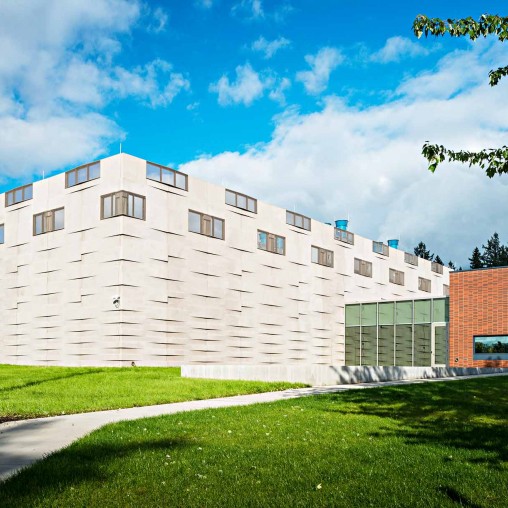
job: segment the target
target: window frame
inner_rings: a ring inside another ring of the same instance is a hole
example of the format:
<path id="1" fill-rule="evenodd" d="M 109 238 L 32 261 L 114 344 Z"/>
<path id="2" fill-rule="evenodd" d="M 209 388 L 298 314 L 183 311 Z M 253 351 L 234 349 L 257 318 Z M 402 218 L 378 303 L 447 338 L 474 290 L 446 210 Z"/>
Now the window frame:
<path id="1" fill-rule="evenodd" d="M 312 263 L 331 268 L 335 267 L 334 266 L 334 252 L 331 250 L 325 249 L 311 244 L 311 263 Z M 317 257 L 318 261 L 313 261 L 313 254 L 314 250 L 317 250 Z M 331 261 L 328 261 L 328 256 L 330 256 Z"/>
<path id="2" fill-rule="evenodd" d="M 191 209 L 188 209 L 188 220 L 189 224 L 188 227 L 189 232 L 198 234 L 212 238 L 225 241 L 225 219 Z M 200 219 L 200 231 L 195 231 L 190 229 L 190 214 L 192 213 L 198 215 Z M 215 227 L 216 222 L 220 222 L 222 225 L 222 236 L 220 237 L 215 235 Z M 205 230 L 208 228 L 207 223 L 208 221 L 210 224 L 210 229 L 209 233 Z"/>
<path id="3" fill-rule="evenodd" d="M 432 292 L 432 287 L 431 280 L 423 277 L 418 277 L 418 290 L 430 293 Z M 424 288 L 428 285 L 428 289 Z"/>
<path id="4" fill-rule="evenodd" d="M 371 278 L 373 277 L 372 262 L 371 262 L 358 258 L 354 257 L 354 273 L 362 276 Z M 364 269 L 365 267 L 369 268 L 365 271 Z M 362 273 L 366 271 L 368 273 Z"/>
<path id="5" fill-rule="evenodd" d="M 33 236 L 39 236 L 48 233 L 58 231 L 65 229 L 65 207 L 59 207 L 54 209 L 44 211 L 33 215 Z M 63 227 L 56 229 L 55 226 L 55 213 L 63 210 Z M 41 217 L 41 232 L 37 232 L 37 217 Z M 49 227 L 47 227 L 49 222 Z"/>
<path id="6" fill-rule="evenodd" d="M 389 268 L 389 282 L 397 285 L 404 286 L 405 284 L 405 272 L 400 270 L 397 270 L 393 268 Z"/>
<path id="7" fill-rule="evenodd" d="M 418 259 L 419 259 L 417 255 L 406 252 L 405 253 L 405 263 L 410 264 L 414 266 L 418 266 Z"/>
<path id="8" fill-rule="evenodd" d="M 372 241 L 372 250 L 374 253 L 388 257 L 389 255 L 389 249 L 388 245 L 387 245 L 382 242 L 376 241 Z"/>
<path id="9" fill-rule="evenodd" d="M 353 233 L 349 231 L 334 227 L 334 239 L 350 245 L 354 245 L 354 233 Z"/>
<path id="10" fill-rule="evenodd" d="M 473 335 L 473 360 L 508 360 L 508 335 L 504 334 L 500 335 Z M 495 339 L 493 338 L 502 339 L 506 339 L 500 342 L 507 348 L 507 352 L 503 352 L 497 353 L 493 352 L 491 353 L 477 352 L 476 347 L 477 339 Z"/>
<path id="11" fill-rule="evenodd" d="M 257 199 L 242 193 L 229 189 L 225 189 L 225 204 L 229 206 L 233 206 L 240 209 L 253 213 L 257 214 Z M 238 203 L 238 196 L 245 198 L 246 202 L 246 207 L 240 206 Z M 229 203 L 227 202 L 228 192 L 234 195 L 235 204 Z M 249 205 L 249 201 L 253 202 L 254 206 L 254 210 L 250 210 L 248 207 Z"/>
<path id="12" fill-rule="evenodd" d="M 291 210 L 286 210 L 286 224 L 301 229 L 308 231 L 311 231 L 311 222 L 312 222 L 311 218 L 295 212 L 289 211 Z M 301 225 L 297 225 L 296 222 L 297 219 L 301 219 Z M 305 227 L 305 222 L 308 221 L 308 227 L 309 228 Z M 292 222 L 288 221 L 290 216 L 292 216 Z"/>
<path id="13" fill-rule="evenodd" d="M 123 216 L 133 218 L 139 220 L 146 220 L 146 197 L 129 191 L 120 190 L 112 193 L 101 195 L 100 216 L 101 220 L 106 220 L 111 218 Z M 136 217 L 134 214 L 135 207 L 133 198 L 133 215 L 128 214 L 129 208 L 129 196 L 136 198 L 141 198 L 143 203 L 142 212 L 143 217 Z M 105 199 L 112 197 L 111 206 L 111 215 L 105 216 L 104 213 L 105 205 L 104 207 Z M 125 204 L 121 204 L 121 213 L 116 213 L 116 198 L 121 199 L 126 199 Z"/>
<path id="14" fill-rule="evenodd" d="M 257 232 L 257 245 L 258 249 L 263 251 L 285 256 L 286 254 L 286 237 L 258 229 Z M 266 248 L 264 248 L 260 245 L 259 236 L 261 234 L 266 234 Z M 277 246 L 278 240 L 282 240 L 283 244 L 283 252 L 278 252 Z M 270 241 L 273 246 L 273 248 L 270 248 Z"/>
<path id="15" fill-rule="evenodd" d="M 101 178 L 101 166 L 100 161 L 95 161 L 90 163 L 79 166 L 70 170 L 65 173 L 65 188 L 70 188 Z M 99 171 L 98 176 L 90 177 L 90 168 L 98 164 Z M 77 176 L 79 171 L 85 169 L 86 167 L 86 180 L 79 182 Z M 69 184 L 69 176 L 75 173 L 75 184 Z"/>
<path id="16" fill-rule="evenodd" d="M 449 285 L 443 284 L 443 296 L 448 297 L 450 296 L 450 289 Z"/>
<path id="17" fill-rule="evenodd" d="M 5 195 L 5 207 L 13 206 L 20 203 L 33 199 L 33 183 L 29 183 L 6 192 Z M 22 191 L 22 199 L 18 201 L 15 200 L 16 192 Z M 31 192 L 30 197 L 25 197 L 25 192 L 27 188 L 31 188 Z M 13 195 L 13 202 L 9 204 L 9 195 Z"/>
<path id="18" fill-rule="evenodd" d="M 431 264 L 431 271 L 438 274 L 443 274 L 443 265 L 434 261 L 432 261 Z"/>
<path id="19" fill-rule="evenodd" d="M 148 180 L 155 181 L 162 184 L 185 191 L 188 191 L 188 175 L 184 173 L 165 166 L 148 161 L 146 161 L 146 177 Z M 148 176 L 148 170 L 150 166 L 154 167 L 159 169 L 159 179 L 152 178 Z M 164 170 L 173 175 L 174 184 L 169 183 L 164 181 L 163 175 Z M 184 187 L 177 185 L 177 175 L 183 176 L 185 181 Z"/>
<path id="20" fill-rule="evenodd" d="M 0 224 L 0 245 L 4 244 L 5 242 L 5 224 Z"/>

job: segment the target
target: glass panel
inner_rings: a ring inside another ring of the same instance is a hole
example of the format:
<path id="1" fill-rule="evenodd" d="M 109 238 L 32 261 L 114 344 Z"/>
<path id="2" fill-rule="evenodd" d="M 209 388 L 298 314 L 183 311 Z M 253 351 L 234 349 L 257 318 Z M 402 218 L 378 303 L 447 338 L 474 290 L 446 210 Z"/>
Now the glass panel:
<path id="1" fill-rule="evenodd" d="M 304 218 L 303 221 L 303 227 L 308 230 L 312 229 L 311 228 L 310 223 L 310 219 L 306 218 Z"/>
<path id="2" fill-rule="evenodd" d="M 396 325 L 395 348 L 396 346 L 395 355 L 395 365 L 400 366 L 412 366 L 412 325 Z"/>
<path id="3" fill-rule="evenodd" d="M 379 325 L 390 325 L 394 324 L 394 310 L 395 306 L 394 302 L 385 302 L 383 303 L 379 303 L 378 309 L 379 317 Z"/>
<path id="4" fill-rule="evenodd" d="M 34 186 L 30 185 L 24 188 L 24 199 L 27 200 L 32 199 L 33 195 L 33 187 Z"/>
<path id="5" fill-rule="evenodd" d="M 15 203 L 19 203 L 19 202 L 23 201 L 23 193 L 22 189 L 18 189 L 14 191 L 15 195 L 15 200 L 14 198 Z"/>
<path id="6" fill-rule="evenodd" d="M 346 327 L 356 326 L 360 325 L 360 307 L 359 303 L 354 305 L 346 305 L 345 313 L 346 323 Z"/>
<path id="7" fill-rule="evenodd" d="M 399 324 L 407 323 L 409 324 L 413 322 L 412 312 L 413 302 L 411 301 L 405 301 L 401 302 L 396 302 L 396 323 Z"/>
<path id="8" fill-rule="evenodd" d="M 311 262 L 314 263 L 318 263 L 319 259 L 319 249 L 315 247 L 312 247 L 311 250 Z"/>
<path id="9" fill-rule="evenodd" d="M 7 193 L 7 206 L 14 204 L 14 194 L 12 192 L 8 192 L 10 193 Z"/>
<path id="10" fill-rule="evenodd" d="M 256 203 L 254 199 L 249 198 L 248 201 L 248 210 L 255 213 L 256 211 Z"/>
<path id="11" fill-rule="evenodd" d="M 356 366 L 360 365 L 360 327 L 350 327 L 346 328 L 345 335 L 345 364 L 348 366 Z"/>
<path id="12" fill-rule="evenodd" d="M 134 196 L 130 194 L 128 194 L 127 197 L 128 204 L 127 209 L 127 215 L 133 217 L 134 215 Z"/>
<path id="13" fill-rule="evenodd" d="M 394 366 L 394 325 L 380 325 L 378 333 L 378 365 L 383 366 Z"/>
<path id="14" fill-rule="evenodd" d="M 284 249 L 285 239 L 281 237 L 276 237 L 276 252 L 279 254 L 283 255 L 284 253 Z"/>
<path id="15" fill-rule="evenodd" d="M 64 209 L 62 209 L 54 211 L 54 230 L 59 230 L 64 228 Z"/>
<path id="16" fill-rule="evenodd" d="M 189 231 L 197 233 L 201 233 L 201 218 L 200 214 L 190 211 L 189 212 Z"/>
<path id="17" fill-rule="evenodd" d="M 435 326 L 434 331 L 435 329 L 435 364 L 440 365 L 446 365 L 448 356 L 447 351 L 447 326 Z"/>
<path id="18" fill-rule="evenodd" d="M 212 218 L 208 216 L 202 216 L 202 226 L 201 233 L 208 236 L 212 236 Z"/>
<path id="19" fill-rule="evenodd" d="M 246 209 L 247 207 L 247 201 L 246 197 L 241 195 L 237 195 L 237 206 L 241 208 Z"/>
<path id="20" fill-rule="evenodd" d="M 147 174 L 147 178 L 158 181 L 162 180 L 161 179 L 160 172 L 161 168 L 152 164 L 148 163 L 147 164 L 147 170 L 146 168 Z"/>
<path id="21" fill-rule="evenodd" d="M 173 186 L 175 182 L 174 173 L 171 171 L 163 169 L 162 172 L 162 183 L 164 183 Z"/>
<path id="22" fill-rule="evenodd" d="M 326 262 L 327 266 L 332 267 L 333 267 L 333 252 L 329 251 L 327 251 L 326 254 Z"/>
<path id="23" fill-rule="evenodd" d="M 294 216 L 291 212 L 287 211 L 286 214 L 286 220 L 287 224 L 292 225 L 294 225 Z"/>
<path id="24" fill-rule="evenodd" d="M 96 179 L 100 177 L 100 163 L 98 162 L 89 166 L 89 179 Z"/>
<path id="25" fill-rule="evenodd" d="M 134 217 L 140 219 L 144 219 L 144 200 L 142 197 L 134 196 Z"/>
<path id="26" fill-rule="evenodd" d="M 414 300 L 414 323 L 431 323 L 431 300 Z"/>
<path id="27" fill-rule="evenodd" d="M 294 218 L 294 225 L 297 227 L 303 228 L 303 217 L 299 216 L 300 215 L 295 215 Z"/>
<path id="28" fill-rule="evenodd" d="M 0 225 L 0 244 L 3 244 L 4 242 L 4 225 Z"/>
<path id="29" fill-rule="evenodd" d="M 110 218 L 112 215 L 112 201 L 113 197 L 111 196 L 107 196 L 103 197 L 103 218 Z"/>
<path id="30" fill-rule="evenodd" d="M 427 324 L 415 324 L 414 329 L 414 366 L 431 366 L 431 323 Z"/>
<path id="31" fill-rule="evenodd" d="M 77 184 L 86 182 L 88 178 L 87 167 L 85 167 L 77 170 Z"/>
<path id="32" fill-rule="evenodd" d="M 35 234 L 38 235 L 43 233 L 43 219 L 42 214 L 40 214 L 35 216 Z"/>
<path id="33" fill-rule="evenodd" d="M 377 326 L 362 326 L 361 333 L 361 365 L 373 366 L 377 365 Z"/>
<path id="34" fill-rule="evenodd" d="M 258 231 L 258 248 L 260 249 L 267 250 L 267 233 Z"/>
<path id="35" fill-rule="evenodd" d="M 376 302 L 371 304 L 363 304 L 361 307 L 361 326 L 372 326 L 377 325 L 377 306 Z"/>
<path id="36" fill-rule="evenodd" d="M 234 206 L 236 206 L 236 194 L 233 192 L 226 190 L 226 204 Z"/>
<path id="37" fill-rule="evenodd" d="M 175 175 L 175 186 L 183 190 L 186 190 L 186 175 L 176 172 Z"/>
<path id="38" fill-rule="evenodd" d="M 508 359 L 508 335 L 504 335 L 502 336 L 478 336 L 474 337 L 474 357 L 480 359 L 484 358 L 487 359 Z"/>
<path id="39" fill-rule="evenodd" d="M 76 172 L 74 171 L 70 171 L 72 172 L 67 173 L 67 183 L 68 187 L 72 187 L 72 186 L 76 185 Z"/>
<path id="40" fill-rule="evenodd" d="M 214 218 L 213 221 L 213 235 L 215 238 L 222 239 L 224 238 L 223 225 L 223 221 L 219 219 Z"/>
<path id="41" fill-rule="evenodd" d="M 446 299 L 434 299 L 433 302 L 433 322 L 448 322 L 449 319 L 448 314 L 448 303 Z"/>

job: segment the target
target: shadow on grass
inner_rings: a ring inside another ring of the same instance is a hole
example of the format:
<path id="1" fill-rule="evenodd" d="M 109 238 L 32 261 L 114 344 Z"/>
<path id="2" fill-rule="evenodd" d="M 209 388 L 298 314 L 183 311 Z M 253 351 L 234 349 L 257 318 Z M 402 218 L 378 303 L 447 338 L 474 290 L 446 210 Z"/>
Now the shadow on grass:
<path id="1" fill-rule="evenodd" d="M 501 467 L 501 463 L 508 461 L 508 377 L 498 377 L 454 382 L 421 384 L 398 387 L 389 387 L 376 390 L 359 390 L 330 396 L 339 403 L 336 409 L 328 405 L 326 411 L 335 411 L 388 418 L 398 423 L 397 430 L 381 428 L 377 435 L 404 437 L 408 443 L 442 446 L 480 452 L 471 462 L 486 463 L 495 467 Z"/>
<path id="2" fill-rule="evenodd" d="M 109 470 L 109 464 L 122 459 L 126 460 L 131 456 L 147 452 L 160 450 L 162 457 L 175 449 L 189 446 L 192 444 L 183 438 L 160 438 L 160 439 L 133 441 L 118 441 L 113 442 L 114 438 L 107 442 L 86 442 L 73 445 L 38 463 L 0 484 L 0 504 L 1 508 L 24 506 L 32 506 L 37 496 L 40 501 L 44 499 L 57 499 L 59 493 L 70 487 L 76 487 L 83 483 L 100 484 L 110 481 L 118 472 Z"/>

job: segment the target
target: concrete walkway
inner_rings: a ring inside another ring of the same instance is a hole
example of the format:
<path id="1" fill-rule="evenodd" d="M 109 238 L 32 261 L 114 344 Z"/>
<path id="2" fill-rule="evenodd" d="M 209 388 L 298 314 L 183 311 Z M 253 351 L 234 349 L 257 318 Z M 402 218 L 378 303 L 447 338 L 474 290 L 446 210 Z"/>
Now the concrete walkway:
<path id="1" fill-rule="evenodd" d="M 0 424 L 0 481 L 4 480 L 33 463 L 69 445 L 74 441 L 107 424 L 116 422 L 204 409 L 247 405 L 285 400 L 314 395 L 335 393 L 349 390 L 429 382 L 452 381 L 481 377 L 508 375 L 507 373 L 450 378 L 418 380 L 408 380 L 362 384 L 341 385 L 298 389 L 263 393 L 159 405 L 67 415 L 16 421 Z"/>

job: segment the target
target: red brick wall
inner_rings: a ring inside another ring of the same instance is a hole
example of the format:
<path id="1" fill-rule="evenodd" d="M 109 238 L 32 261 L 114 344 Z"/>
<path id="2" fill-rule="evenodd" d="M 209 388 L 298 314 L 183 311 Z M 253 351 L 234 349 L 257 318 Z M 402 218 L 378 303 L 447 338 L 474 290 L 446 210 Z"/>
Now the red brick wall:
<path id="1" fill-rule="evenodd" d="M 484 367 L 491 366 L 508 367 L 508 360 L 474 360 L 473 335 L 508 335 L 508 267 L 499 268 L 452 272 L 450 276 L 450 293 L 449 352 L 449 366 L 474 367 Z"/>

